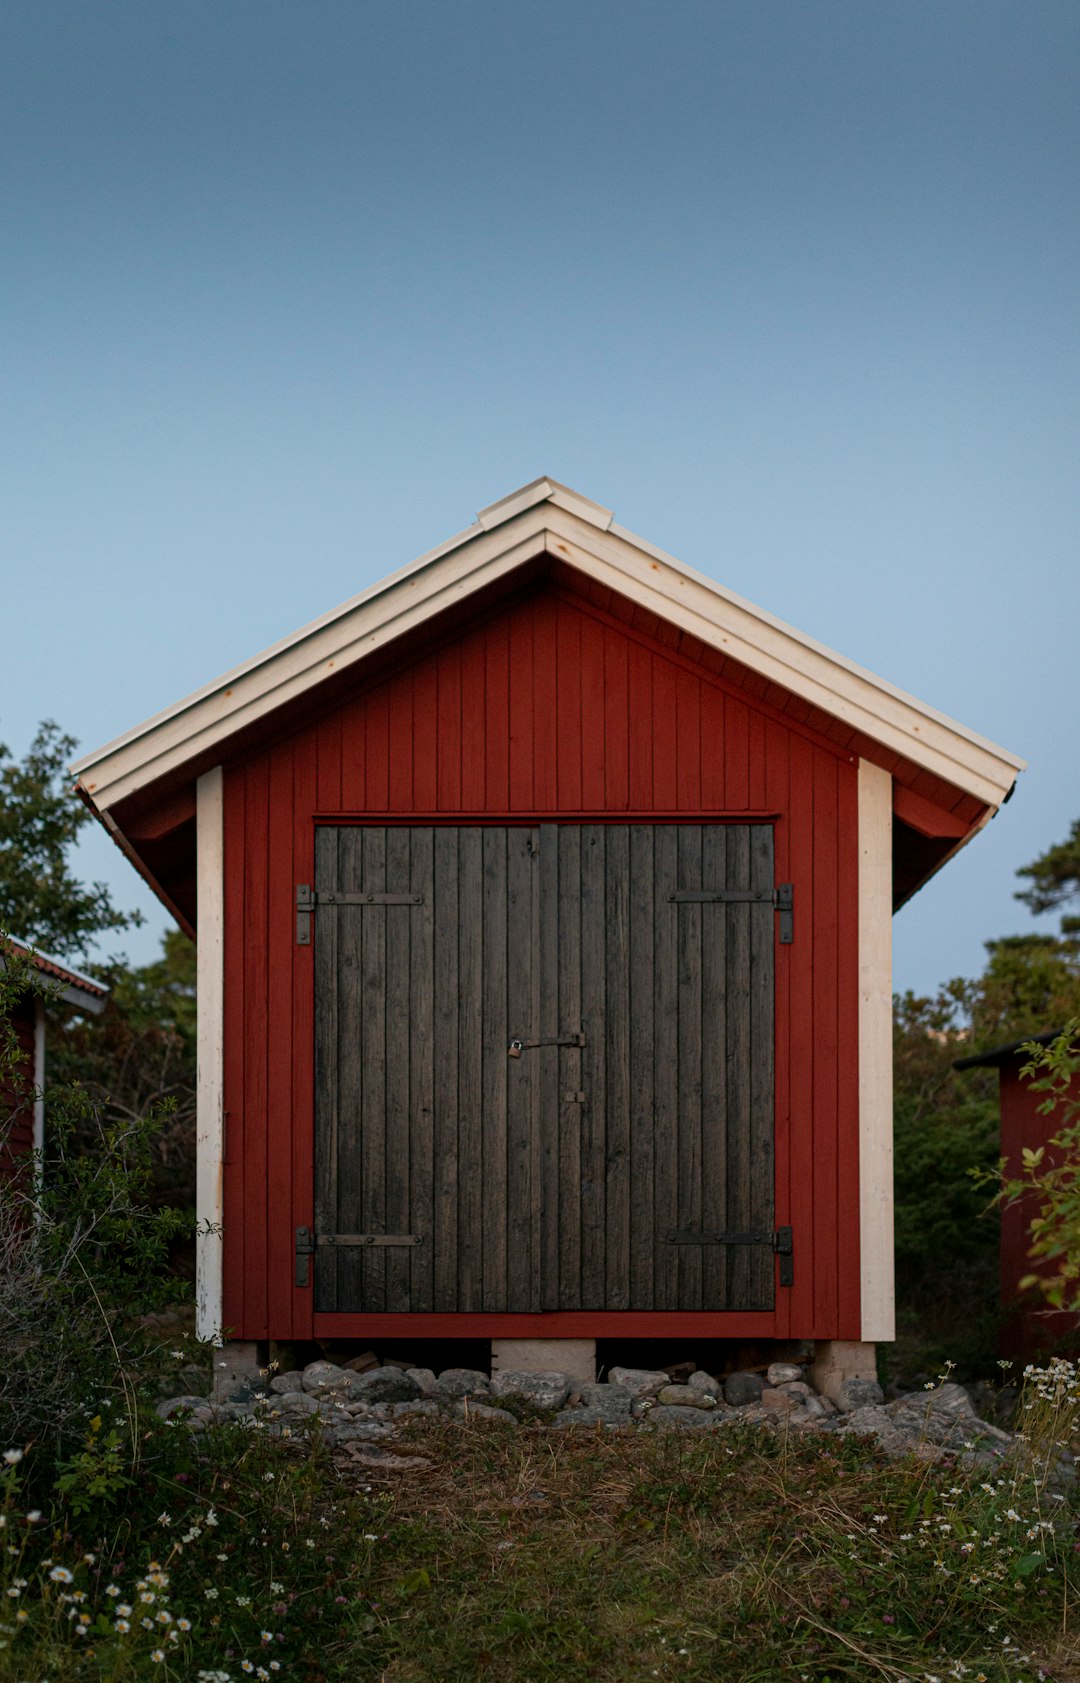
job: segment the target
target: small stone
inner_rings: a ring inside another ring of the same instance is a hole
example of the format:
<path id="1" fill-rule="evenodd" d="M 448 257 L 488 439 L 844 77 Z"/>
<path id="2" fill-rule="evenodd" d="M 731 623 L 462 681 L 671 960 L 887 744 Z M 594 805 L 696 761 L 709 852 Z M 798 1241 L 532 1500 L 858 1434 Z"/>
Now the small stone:
<path id="1" fill-rule="evenodd" d="M 613 1384 L 595 1383 L 581 1386 L 581 1401 L 584 1408 L 601 1410 L 606 1418 L 614 1420 L 623 1420 L 629 1418 L 631 1406 L 634 1399 L 632 1393 L 625 1387 Z"/>
<path id="2" fill-rule="evenodd" d="M 303 1370 L 302 1381 L 304 1390 L 311 1393 L 323 1392 L 329 1389 L 346 1389 L 352 1376 L 335 1364 L 320 1360 L 310 1364 Z"/>
<path id="3" fill-rule="evenodd" d="M 759 1374 L 747 1371 L 739 1371 L 727 1376 L 724 1385 L 724 1394 L 726 1402 L 733 1407 L 740 1407 L 759 1403 L 764 1387 L 763 1379 Z"/>
<path id="4" fill-rule="evenodd" d="M 893 1454 L 902 1454 L 913 1446 L 913 1440 L 908 1434 L 896 1425 L 884 1408 L 872 1404 L 849 1410 L 839 1429 L 842 1436 L 851 1434 L 874 1437 L 884 1449 Z"/>
<path id="5" fill-rule="evenodd" d="M 492 1395 L 500 1398 L 521 1397 L 541 1409 L 558 1409 L 565 1405 L 570 1393 L 571 1384 L 569 1376 L 559 1371 L 539 1372 L 497 1371 L 492 1377 L 491 1384 Z"/>
<path id="6" fill-rule="evenodd" d="M 815 1394 L 810 1386 L 802 1380 L 781 1382 L 776 1388 L 789 1395 L 806 1398 Z"/>
<path id="7" fill-rule="evenodd" d="M 675 1363 L 669 1366 L 666 1371 L 670 1382 L 675 1383 L 686 1383 L 691 1373 L 697 1371 L 698 1363 L 686 1360 Z"/>
<path id="8" fill-rule="evenodd" d="M 841 1411 L 845 1413 L 869 1407 L 881 1405 L 884 1401 L 883 1391 L 876 1381 L 864 1378 L 850 1377 L 841 1382 L 836 1400 Z"/>
<path id="9" fill-rule="evenodd" d="M 628 1389 L 635 1398 L 643 1398 L 655 1396 L 659 1390 L 669 1383 L 669 1376 L 666 1371 L 648 1370 L 620 1367 L 613 1367 L 608 1374 L 612 1385 Z"/>
<path id="10" fill-rule="evenodd" d="M 279 1394 L 300 1393 L 304 1391 L 303 1374 L 299 1371 L 291 1371 L 277 1375 L 270 1380 L 270 1393 Z"/>
<path id="11" fill-rule="evenodd" d="M 827 1400 L 811 1393 L 803 1397 L 800 1411 L 809 1419 L 820 1419 L 828 1417 L 834 1410 Z"/>
<path id="12" fill-rule="evenodd" d="M 668 1384 L 657 1394 L 657 1403 L 666 1406 L 684 1406 L 707 1410 L 711 1410 L 716 1406 L 713 1397 L 686 1384 Z"/>
<path id="13" fill-rule="evenodd" d="M 392 1420 L 413 1415 L 428 1416 L 437 1416 L 442 1412 L 439 1402 L 429 1396 L 419 1399 L 391 1404 L 388 1408 L 388 1412 Z"/>
<path id="14" fill-rule="evenodd" d="M 689 1376 L 687 1384 L 690 1388 L 697 1391 L 718 1401 L 724 1395 L 720 1382 L 704 1370 L 698 1369 Z"/>
<path id="15" fill-rule="evenodd" d="M 350 1401 L 374 1404 L 413 1400 L 419 1393 L 416 1382 L 399 1368 L 386 1366 L 373 1369 L 362 1374 L 352 1373 L 347 1375 L 347 1396 Z"/>
<path id="16" fill-rule="evenodd" d="M 765 1409 L 777 1413 L 791 1413 L 799 1407 L 799 1399 L 788 1395 L 784 1392 L 774 1388 L 766 1387 L 762 1392 L 760 1399 L 760 1405 Z"/>
<path id="17" fill-rule="evenodd" d="M 713 1411 L 704 1409 L 699 1405 L 695 1407 L 662 1404 L 653 1408 L 647 1417 L 649 1426 L 657 1425 L 696 1428 L 709 1427 L 718 1419 Z M 670 1387 L 680 1391 L 687 1388 L 680 1386 Z"/>
<path id="18" fill-rule="evenodd" d="M 783 1384 L 801 1380 L 803 1376 L 801 1368 L 797 1364 L 781 1362 L 775 1362 L 769 1365 L 766 1375 L 766 1382 L 770 1387 L 777 1388 Z"/>
<path id="19" fill-rule="evenodd" d="M 472 1397 L 482 1397 L 488 1395 L 491 1388 L 490 1381 L 486 1375 L 478 1371 L 465 1368 L 451 1368 L 444 1371 L 439 1377 L 437 1382 L 439 1391 L 442 1395 L 455 1398 Z"/>
<path id="20" fill-rule="evenodd" d="M 470 1399 L 466 1397 L 454 1404 L 452 1412 L 456 1418 L 466 1420 L 500 1421 L 509 1423 L 515 1426 L 519 1423 L 514 1415 L 507 1410 Z"/>
<path id="21" fill-rule="evenodd" d="M 293 1415 L 298 1416 L 316 1413 L 319 1409 L 320 1403 L 317 1397 L 302 1390 L 275 1395 L 272 1400 L 272 1407 L 283 1415 Z"/>
<path id="22" fill-rule="evenodd" d="M 413 1368 L 406 1369 L 407 1374 L 414 1382 L 423 1396 L 428 1397 L 436 1396 L 438 1390 L 438 1382 L 433 1371 L 428 1368 Z"/>

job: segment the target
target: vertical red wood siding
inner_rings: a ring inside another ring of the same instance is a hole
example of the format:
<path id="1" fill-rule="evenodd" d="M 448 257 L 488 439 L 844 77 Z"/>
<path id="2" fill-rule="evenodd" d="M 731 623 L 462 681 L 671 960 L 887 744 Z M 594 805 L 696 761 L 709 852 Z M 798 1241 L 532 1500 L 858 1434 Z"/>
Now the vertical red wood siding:
<path id="1" fill-rule="evenodd" d="M 1019 1280 L 1037 1271 L 1027 1253 L 1030 1244 L 1029 1223 L 1037 1211 L 1037 1201 L 1027 1195 L 1016 1203 L 1001 1210 L 1000 1289 L 1002 1309 L 1017 1308 L 1003 1323 L 1002 1353 L 1019 1358 L 1032 1358 L 1061 1340 L 1069 1340 L 1074 1345 L 1080 1337 L 1080 1316 L 1062 1312 L 1046 1313 L 1032 1293 L 1020 1298 Z M 1000 1070 L 1001 1153 L 1012 1173 L 1019 1173 L 1024 1148 L 1043 1148 L 1061 1125 L 1062 1113 L 1040 1114 L 1039 1105 L 1046 1095 L 1034 1090 L 1019 1074 L 1026 1059 L 1018 1055 L 1003 1064 Z M 1069 1097 L 1080 1104 L 1080 1077 L 1073 1078 Z"/>
<path id="2" fill-rule="evenodd" d="M 857 756 L 680 651 L 680 633 L 655 622 L 641 630 L 596 604 L 551 588 L 524 595 L 466 634 L 441 642 L 435 626 L 429 653 L 274 745 L 225 769 L 226 1005 L 225 1325 L 239 1338 L 310 1336 L 312 1291 L 294 1286 L 294 1229 L 312 1222 L 312 948 L 294 944 L 294 885 L 313 880 L 315 821 L 383 816 L 672 815 L 775 813 L 776 880 L 795 884 L 795 942 L 776 949 L 776 1222 L 795 1228 L 795 1285 L 779 1290 L 769 1328 L 732 1316 L 731 1334 L 859 1338 L 857 979 Z"/>

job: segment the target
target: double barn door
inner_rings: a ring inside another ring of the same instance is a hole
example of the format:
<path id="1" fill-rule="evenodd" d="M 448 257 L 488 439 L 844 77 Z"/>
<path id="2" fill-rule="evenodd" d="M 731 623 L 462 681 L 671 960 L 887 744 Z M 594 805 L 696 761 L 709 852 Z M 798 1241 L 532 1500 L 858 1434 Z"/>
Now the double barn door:
<path id="1" fill-rule="evenodd" d="M 323 1311 L 769 1310 L 773 1305 L 773 836 L 766 825 L 561 823 L 536 825 L 328 826 L 317 829 L 314 910 L 316 1037 L 315 1307 Z"/>

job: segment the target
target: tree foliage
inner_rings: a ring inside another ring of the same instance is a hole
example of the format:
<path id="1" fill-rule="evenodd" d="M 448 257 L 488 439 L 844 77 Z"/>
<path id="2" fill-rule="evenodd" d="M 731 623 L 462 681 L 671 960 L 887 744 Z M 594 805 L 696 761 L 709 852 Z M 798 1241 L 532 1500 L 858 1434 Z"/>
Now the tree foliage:
<path id="1" fill-rule="evenodd" d="M 1016 897 L 1028 905 L 1032 912 L 1039 913 L 1056 909 L 1080 895 L 1080 818 L 1072 824 L 1067 840 L 1053 845 L 1031 863 L 1021 868 L 1017 874 L 1031 880 L 1031 887 L 1018 893 Z M 1068 933 L 1080 926 L 1080 920 L 1071 917 L 1063 920 L 1062 929 Z"/>
<path id="2" fill-rule="evenodd" d="M 91 813 L 71 790 L 67 767 L 77 743 L 49 719 L 39 726 L 24 760 L 15 762 L 6 746 L 0 744 L 0 928 L 57 956 L 84 954 L 100 934 L 134 927 L 144 921 L 140 912 L 118 910 L 105 883 L 82 884 L 71 868 L 69 854 Z"/>

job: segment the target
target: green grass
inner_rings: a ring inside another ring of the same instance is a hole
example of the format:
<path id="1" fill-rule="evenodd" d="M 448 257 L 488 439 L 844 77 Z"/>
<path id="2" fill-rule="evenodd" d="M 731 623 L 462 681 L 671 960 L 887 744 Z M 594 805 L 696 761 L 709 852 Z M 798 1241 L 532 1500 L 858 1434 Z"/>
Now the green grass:
<path id="1" fill-rule="evenodd" d="M 1062 1683 L 1080 1678 L 1080 1641 L 1069 1631 L 1078 1578 L 1075 1514 L 1027 1482 L 885 1459 L 853 1440 L 768 1435 L 749 1427 L 701 1433 L 571 1432 L 413 1418 L 392 1448 L 427 1464 L 385 1471 L 317 1443 L 277 1442 L 238 1427 L 193 1440 L 184 1429 L 145 1424 L 137 1482 L 80 1499 L 77 1484 L 32 1526 L 22 1519 L 33 1453 L 7 1473 L 7 1532 L 20 1554 L 0 1570 L 0 1588 L 27 1580 L 1 1607 L 0 1679 L 21 1683 L 228 1678 L 265 1675 L 307 1683 L 582 1683 L 586 1680 L 709 1679 L 735 1683 L 964 1677 L 1002 1683 L 1048 1675 Z M 116 1631 L 117 1603 L 146 1616 L 168 1610 L 172 1625 Z M 71 1627 L 85 1615 L 88 1636 L 75 1638 Z M 192 1628 L 167 1639 L 181 1618 Z"/>

